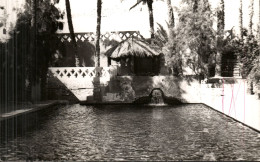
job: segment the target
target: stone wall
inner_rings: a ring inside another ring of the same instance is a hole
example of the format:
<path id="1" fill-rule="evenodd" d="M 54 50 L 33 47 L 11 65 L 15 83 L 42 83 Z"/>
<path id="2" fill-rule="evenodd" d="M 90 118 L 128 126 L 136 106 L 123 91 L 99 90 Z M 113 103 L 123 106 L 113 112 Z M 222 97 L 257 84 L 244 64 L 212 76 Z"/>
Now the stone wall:
<path id="1" fill-rule="evenodd" d="M 180 79 L 173 76 L 117 76 L 117 68 L 112 66 L 108 67 L 97 68 L 91 67 L 75 67 L 49 68 L 48 81 L 48 85 L 49 99 L 67 99 L 75 101 L 85 101 L 90 103 L 95 102 L 117 102 L 131 103 L 143 97 L 148 97 L 154 89 L 159 89 L 163 92 L 166 97 L 177 99 L 183 102 L 199 102 L 198 91 L 199 82 L 195 79 Z M 94 98 L 99 97 L 98 101 Z M 97 94 L 101 96 L 98 97 Z"/>
<path id="2" fill-rule="evenodd" d="M 112 79 L 111 79 L 108 85 L 108 88 L 104 93 L 103 101 L 112 101 L 133 102 L 143 97 L 145 97 L 149 96 L 153 89 L 161 89 L 164 93 L 165 96 L 170 97 L 181 99 L 180 94 L 180 90 L 178 84 L 178 79 L 168 76 L 118 76 Z M 113 97 L 116 96 L 118 97 Z"/>
<path id="3" fill-rule="evenodd" d="M 215 90 L 226 85 L 236 85 L 238 79 L 229 78 L 222 81 L 221 79 L 213 79 L 201 84 L 200 80 L 193 77 L 179 78 L 170 75 L 158 76 L 118 76 L 117 67 L 112 66 L 108 67 L 103 67 L 99 68 L 91 67 L 61 67 L 49 68 L 48 79 L 48 83 L 49 99 L 68 99 L 64 96 L 70 96 L 74 95 L 74 99 L 81 101 L 86 101 L 93 102 L 94 92 L 94 88 L 98 89 L 101 96 L 100 102 L 132 102 L 140 98 L 149 96 L 153 89 L 161 89 L 166 97 L 172 97 L 187 103 L 201 103 L 204 97 L 206 92 L 210 90 L 215 93 Z"/>
<path id="4" fill-rule="evenodd" d="M 57 67 L 53 68 L 49 68 L 48 77 L 48 82 L 47 86 L 48 96 L 49 99 L 63 99 L 75 101 L 84 101 L 86 100 L 88 96 L 93 96 L 94 89 L 94 85 L 93 82 L 95 77 L 98 75 L 103 84 L 104 84 L 110 80 L 110 76 L 112 76 L 114 71 L 112 67 L 110 68 L 104 68 L 84 67 Z"/>

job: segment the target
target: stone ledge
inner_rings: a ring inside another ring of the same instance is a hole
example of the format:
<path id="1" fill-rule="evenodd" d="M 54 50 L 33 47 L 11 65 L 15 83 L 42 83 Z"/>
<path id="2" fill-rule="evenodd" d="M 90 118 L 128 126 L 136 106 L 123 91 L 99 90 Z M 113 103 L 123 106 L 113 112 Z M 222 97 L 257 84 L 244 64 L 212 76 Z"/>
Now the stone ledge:
<path id="1" fill-rule="evenodd" d="M 224 79 L 224 83 L 227 84 L 234 84 L 238 82 L 238 80 L 241 80 L 241 78 L 227 77 L 211 77 L 213 78 L 209 78 L 207 83 L 218 84 L 222 84 L 222 83 Z"/>
<path id="2" fill-rule="evenodd" d="M 29 107 L 31 108 L 25 109 L 17 110 L 7 113 L 1 114 L 0 117 L 0 121 L 6 120 L 12 118 L 16 117 L 30 113 L 34 112 L 47 108 L 49 108 L 56 105 L 63 104 L 68 104 L 68 101 L 62 100 L 56 101 L 56 100 L 54 101 L 48 101 L 44 103 L 33 104 Z"/>
<path id="3" fill-rule="evenodd" d="M 245 126 L 248 127 L 253 130 L 259 133 L 260 133 L 260 130 L 249 125 L 233 117 L 218 110 L 210 106 L 205 103 L 199 103 L 202 104 L 209 108 L 209 109 L 213 109 L 212 110 L 221 114 L 239 123 L 240 123 Z"/>

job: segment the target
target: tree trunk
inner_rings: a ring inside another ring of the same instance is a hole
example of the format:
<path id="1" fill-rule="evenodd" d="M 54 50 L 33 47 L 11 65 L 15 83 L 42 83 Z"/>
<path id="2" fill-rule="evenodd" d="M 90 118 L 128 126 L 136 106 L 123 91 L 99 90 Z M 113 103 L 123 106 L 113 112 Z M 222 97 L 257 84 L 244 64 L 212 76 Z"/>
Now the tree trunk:
<path id="1" fill-rule="evenodd" d="M 219 8 L 217 12 L 217 19 L 218 23 L 217 21 L 217 26 L 219 34 L 223 34 L 225 26 L 225 7 L 224 0 L 220 0 Z"/>
<path id="2" fill-rule="evenodd" d="M 259 45 L 259 49 L 260 47 L 260 0 L 259 1 L 259 11 L 258 20 L 259 18 L 258 27 L 258 39 L 259 43 L 258 41 Z"/>
<path id="3" fill-rule="evenodd" d="M 66 9 L 67 17 L 68 25 L 71 37 L 71 38 L 73 45 L 75 57 L 75 66 L 78 67 L 79 67 L 79 60 L 77 48 L 77 44 L 76 42 L 74 30 L 73 25 L 71 11 L 70 2 L 69 0 L 65 0 L 66 2 Z"/>
<path id="4" fill-rule="evenodd" d="M 198 11 L 198 0 L 194 0 L 193 7 L 193 11 L 194 13 Z"/>
<path id="5" fill-rule="evenodd" d="M 239 16 L 239 31 L 240 39 L 244 40 L 243 39 L 243 1 L 241 0 L 240 1 Z"/>
<path id="6" fill-rule="evenodd" d="M 253 37 L 253 23 L 254 7 L 254 0 L 250 0 L 249 11 L 249 22 L 248 31 L 247 42 L 249 45 L 248 51 L 246 52 L 251 53 L 252 53 L 253 49 L 252 43 L 250 43 L 250 41 Z"/>
<path id="7" fill-rule="evenodd" d="M 217 18 L 217 36 L 216 40 L 217 46 L 216 63 L 215 72 L 215 77 L 220 77 L 221 75 L 221 69 L 222 57 L 222 53 L 221 51 L 222 45 L 220 44 L 222 40 L 224 35 L 225 21 L 225 7 L 224 0 L 220 0 L 219 7 L 218 5 Z"/>
<path id="8" fill-rule="evenodd" d="M 170 50 L 167 51 L 166 55 L 171 56 L 171 55 L 173 51 L 174 37 L 173 32 L 175 25 L 175 19 L 172 6 L 171 4 L 171 0 L 167 0 L 168 16 L 169 27 L 168 30 L 169 30 L 168 37 L 168 43 L 167 45 Z M 182 75 L 182 61 L 181 59 L 177 59 L 179 60 L 175 62 L 178 63 L 174 66 L 172 70 L 173 70 L 173 75 L 178 76 Z M 177 57 L 181 58 L 181 55 L 180 57 L 178 53 L 176 56 Z"/>
<path id="9" fill-rule="evenodd" d="M 149 19 L 150 27 L 151 41 L 153 45 L 154 33 L 154 24 L 153 9 L 153 5 L 152 7 L 153 3 L 153 0 L 148 0 L 147 2 L 149 14 Z"/>
<path id="10" fill-rule="evenodd" d="M 97 19 L 96 34 L 96 50 L 95 63 L 95 67 L 100 67 L 100 38 L 101 32 L 100 34 L 101 30 L 101 20 L 102 4 L 102 0 L 97 0 Z"/>
<path id="11" fill-rule="evenodd" d="M 253 33 L 253 28 L 252 30 L 253 25 L 253 21 L 254 9 L 254 0 L 250 0 L 249 13 L 249 25 L 248 34 L 250 37 Z"/>
<path id="12" fill-rule="evenodd" d="M 36 44 L 37 46 L 36 37 L 37 28 L 36 17 L 36 11 L 37 5 L 36 0 L 30 0 L 29 3 L 30 6 L 32 10 L 31 26 L 30 39 L 30 50 L 27 62 L 27 73 L 28 77 L 27 80 L 28 85 L 26 86 L 27 88 L 27 100 L 30 101 L 35 102 L 33 101 L 32 92 L 32 88 L 35 84 L 36 86 L 36 68 L 35 63 L 36 65 Z"/>

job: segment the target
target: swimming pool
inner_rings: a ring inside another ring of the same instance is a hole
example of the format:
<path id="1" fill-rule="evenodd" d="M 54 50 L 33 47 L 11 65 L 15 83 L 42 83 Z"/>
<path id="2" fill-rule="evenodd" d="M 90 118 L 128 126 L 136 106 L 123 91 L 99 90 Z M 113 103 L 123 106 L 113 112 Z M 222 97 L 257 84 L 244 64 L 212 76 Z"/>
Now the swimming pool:
<path id="1" fill-rule="evenodd" d="M 0 145 L 1 155 L 1 160 L 204 160 L 237 160 L 241 159 L 252 160 L 259 160 L 260 150 L 260 142 L 259 133 L 201 104 L 192 104 L 173 106 L 164 106 L 158 107 L 154 106 L 114 105 L 86 106 L 76 104 L 74 105 L 60 106 L 55 108 L 46 110 L 38 114 L 35 126 L 21 135 Z"/>

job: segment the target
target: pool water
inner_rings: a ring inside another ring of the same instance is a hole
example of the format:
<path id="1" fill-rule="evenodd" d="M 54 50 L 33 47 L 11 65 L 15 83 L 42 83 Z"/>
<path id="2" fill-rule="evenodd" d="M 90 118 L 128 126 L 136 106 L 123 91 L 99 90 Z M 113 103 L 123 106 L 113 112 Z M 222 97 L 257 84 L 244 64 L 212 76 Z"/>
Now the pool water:
<path id="1" fill-rule="evenodd" d="M 40 113 L 34 128 L 19 136 L 0 145 L 1 156 L 1 160 L 244 160 L 259 160 L 260 150 L 260 140 L 259 133 L 217 112 L 206 106 L 199 104 L 191 104 L 175 106 L 162 106 L 158 107 L 154 106 L 113 105 L 93 106 L 84 106 L 76 104 L 72 105 L 62 106 L 47 110 Z"/>

